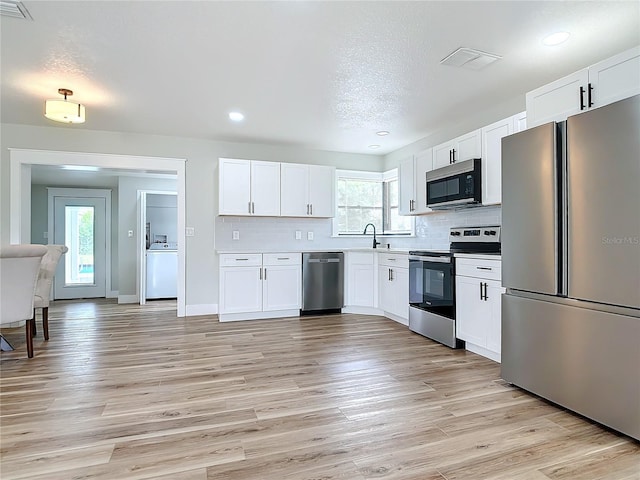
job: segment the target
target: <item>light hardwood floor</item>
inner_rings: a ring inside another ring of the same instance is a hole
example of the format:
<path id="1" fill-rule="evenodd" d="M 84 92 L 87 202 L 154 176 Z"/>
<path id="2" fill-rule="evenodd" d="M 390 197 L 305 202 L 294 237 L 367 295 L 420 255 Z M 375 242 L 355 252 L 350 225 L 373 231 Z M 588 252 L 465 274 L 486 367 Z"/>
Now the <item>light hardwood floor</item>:
<path id="1" fill-rule="evenodd" d="M 499 379 L 499 365 L 474 354 L 452 350 L 413 333 L 393 321 L 373 316 L 339 315 L 229 323 L 220 324 L 215 316 L 175 318 L 175 302 L 150 302 L 147 306 L 117 305 L 111 300 L 53 302 L 50 311 L 50 342 L 43 342 L 41 330 L 34 342 L 35 358 L 26 359 L 23 329 L 3 330 L 17 350 L 1 354 L 1 479 L 59 479 L 266 480 L 459 479 L 532 480 L 640 479 L 640 444 L 513 387 Z"/>

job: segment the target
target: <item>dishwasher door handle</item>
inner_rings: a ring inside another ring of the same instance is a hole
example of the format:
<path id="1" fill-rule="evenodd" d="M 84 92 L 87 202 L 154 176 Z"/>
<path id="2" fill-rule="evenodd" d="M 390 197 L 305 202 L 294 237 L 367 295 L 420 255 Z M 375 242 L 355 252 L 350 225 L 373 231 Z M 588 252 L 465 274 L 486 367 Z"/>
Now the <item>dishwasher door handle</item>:
<path id="1" fill-rule="evenodd" d="M 310 259 L 306 261 L 309 263 L 340 263 L 340 259 L 336 258 L 331 258 L 329 259 Z"/>

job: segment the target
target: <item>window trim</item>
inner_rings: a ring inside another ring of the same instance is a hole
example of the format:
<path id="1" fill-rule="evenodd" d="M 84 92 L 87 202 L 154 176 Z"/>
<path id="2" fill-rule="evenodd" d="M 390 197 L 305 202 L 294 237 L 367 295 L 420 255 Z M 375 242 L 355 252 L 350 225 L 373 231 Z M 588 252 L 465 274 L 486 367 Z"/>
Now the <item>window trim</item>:
<path id="1" fill-rule="evenodd" d="M 399 180 L 399 176 L 398 167 L 383 172 L 362 171 L 350 170 L 336 170 L 335 180 L 337 185 L 339 179 L 343 178 L 364 180 L 377 181 L 383 183 L 392 180 Z M 371 236 L 370 234 L 339 233 L 338 217 L 337 213 L 338 203 L 337 198 L 339 189 L 335 188 L 336 202 L 336 213 L 332 219 L 332 238 L 367 238 Z M 377 233 L 377 237 L 393 237 L 406 238 L 415 237 L 415 216 L 409 216 L 411 225 L 410 232 L 406 233 Z M 383 222 L 385 222 L 385 211 L 388 207 L 385 198 L 386 193 L 383 185 Z"/>

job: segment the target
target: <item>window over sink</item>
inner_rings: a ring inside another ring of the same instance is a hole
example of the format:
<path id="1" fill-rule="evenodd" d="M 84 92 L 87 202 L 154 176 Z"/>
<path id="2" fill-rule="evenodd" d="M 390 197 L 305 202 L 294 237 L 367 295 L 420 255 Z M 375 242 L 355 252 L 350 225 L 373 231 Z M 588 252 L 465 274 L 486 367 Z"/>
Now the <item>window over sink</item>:
<path id="1" fill-rule="evenodd" d="M 333 236 L 350 235 L 363 235 L 364 227 L 369 223 L 375 224 L 377 235 L 412 235 L 414 231 L 414 218 L 399 215 L 398 169 L 394 169 L 384 173 L 374 172 L 336 170 L 336 199 L 337 211 L 333 223 Z"/>

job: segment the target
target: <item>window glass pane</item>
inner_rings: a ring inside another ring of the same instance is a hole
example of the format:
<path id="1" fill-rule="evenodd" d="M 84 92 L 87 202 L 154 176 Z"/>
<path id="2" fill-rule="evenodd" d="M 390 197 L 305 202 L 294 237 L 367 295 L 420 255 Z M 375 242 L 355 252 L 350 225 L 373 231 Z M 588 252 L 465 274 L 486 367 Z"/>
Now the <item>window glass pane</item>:
<path id="1" fill-rule="evenodd" d="M 381 231 L 382 219 L 382 183 L 378 181 L 346 178 L 340 178 L 337 183 L 338 219 L 338 233 L 345 234 L 362 234 L 364 227 L 367 223 L 375 223 L 377 231 Z"/>
<path id="2" fill-rule="evenodd" d="M 65 284 L 69 285 L 76 284 L 94 284 L 94 207 L 86 206 L 65 206 L 65 244 L 70 249 L 65 256 Z"/>

